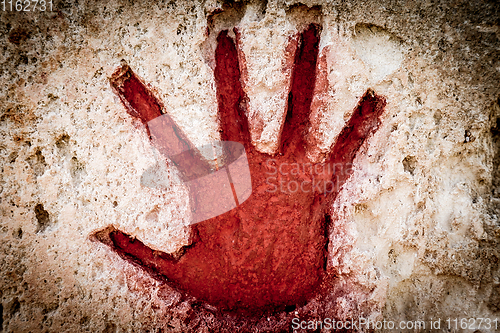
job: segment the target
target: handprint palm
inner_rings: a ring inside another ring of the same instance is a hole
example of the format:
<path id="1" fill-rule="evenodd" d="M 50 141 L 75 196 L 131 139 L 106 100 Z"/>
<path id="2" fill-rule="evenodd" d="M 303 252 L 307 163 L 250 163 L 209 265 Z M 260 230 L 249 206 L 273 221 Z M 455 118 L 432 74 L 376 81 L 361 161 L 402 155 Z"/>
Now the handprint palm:
<path id="1" fill-rule="evenodd" d="M 248 157 L 252 178 L 252 196 L 234 210 L 192 226 L 193 243 L 184 249 L 180 258 L 152 250 L 118 230 L 108 228 L 106 240 L 117 252 L 196 298 L 222 308 L 232 310 L 264 311 L 304 303 L 316 293 L 325 274 L 328 237 L 329 207 L 341 187 L 350 176 L 350 166 L 358 150 L 369 134 L 376 130 L 385 102 L 371 92 L 367 92 L 333 146 L 330 155 L 324 163 L 312 165 L 306 157 L 306 137 L 309 126 L 310 103 L 313 93 L 319 40 L 317 27 L 312 25 L 301 36 L 301 43 L 297 50 L 288 110 L 281 136 L 279 154 L 273 157 L 257 151 L 251 143 L 247 118 L 243 109 L 244 92 L 241 86 L 236 47 L 226 31 L 220 34 L 217 40 L 215 79 L 217 83 L 221 139 L 244 144 Z M 143 86 L 138 85 L 127 93 L 123 88 L 123 82 L 131 78 L 130 69 L 121 70 L 120 79 L 112 81 L 121 97 L 127 101 L 133 115 L 146 122 L 160 115 L 160 108 L 147 105 L 155 102 Z"/>

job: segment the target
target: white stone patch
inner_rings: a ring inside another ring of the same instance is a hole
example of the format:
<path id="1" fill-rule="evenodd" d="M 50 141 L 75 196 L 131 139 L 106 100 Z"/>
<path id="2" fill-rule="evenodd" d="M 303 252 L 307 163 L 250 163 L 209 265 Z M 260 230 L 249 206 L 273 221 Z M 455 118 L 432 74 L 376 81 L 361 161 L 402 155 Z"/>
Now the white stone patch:
<path id="1" fill-rule="evenodd" d="M 365 64 L 359 60 L 352 49 L 348 35 L 341 26 L 333 26 L 325 26 L 321 36 L 318 60 L 316 85 L 311 108 L 311 118 L 317 125 L 317 131 L 313 127 L 315 138 L 319 145 L 309 152 L 309 158 L 313 161 L 319 161 L 323 159 L 352 114 L 360 99 L 364 94 L 369 86 L 369 78 L 366 74 Z M 317 78 L 326 70 L 326 82 Z M 326 57 L 326 67 L 321 63 L 321 57 Z"/>
<path id="2" fill-rule="evenodd" d="M 259 21 L 255 21 L 253 11 L 243 18 L 238 28 L 241 33 L 240 48 L 246 60 L 245 64 L 240 63 L 240 67 L 244 66 L 242 73 L 243 88 L 249 99 L 248 108 L 252 141 L 259 151 L 270 154 L 274 154 L 278 147 L 279 137 L 287 109 L 288 95 L 291 83 L 291 68 L 287 68 L 287 58 L 294 55 L 286 55 L 286 47 L 295 33 L 294 27 L 287 20 L 277 20 L 272 16 L 267 16 Z"/>
<path id="3" fill-rule="evenodd" d="M 388 32 L 376 26 L 358 25 L 355 30 L 355 33 L 352 39 L 352 45 L 356 52 L 356 55 L 366 64 L 370 71 L 372 76 L 372 82 L 377 83 L 396 71 L 400 66 L 404 58 L 405 50 L 401 41 Z"/>

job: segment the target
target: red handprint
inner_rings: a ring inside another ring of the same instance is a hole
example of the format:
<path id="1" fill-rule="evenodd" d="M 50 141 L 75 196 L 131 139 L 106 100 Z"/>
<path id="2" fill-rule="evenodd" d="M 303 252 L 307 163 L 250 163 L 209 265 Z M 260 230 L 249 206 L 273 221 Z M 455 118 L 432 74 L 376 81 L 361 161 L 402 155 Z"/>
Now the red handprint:
<path id="1" fill-rule="evenodd" d="M 315 80 L 319 39 L 318 27 L 312 24 L 301 36 L 297 50 L 288 110 L 281 136 L 279 154 L 275 157 L 258 152 L 251 143 L 243 102 L 246 97 L 241 86 L 236 46 L 225 30 L 217 38 L 215 78 L 217 86 L 221 140 L 241 142 L 246 148 L 252 178 L 252 194 L 249 199 L 231 211 L 192 226 L 193 243 L 176 256 L 152 250 L 139 241 L 111 227 L 100 233 L 97 238 L 107 243 L 122 256 L 139 264 L 147 270 L 181 290 L 201 300 L 223 309 L 255 312 L 283 309 L 287 306 L 302 305 L 317 292 L 325 275 L 325 262 L 328 240 L 329 208 L 341 187 L 350 176 L 350 167 L 358 150 L 368 136 L 378 128 L 385 101 L 370 91 L 364 95 L 348 123 L 339 136 L 326 162 L 312 165 L 306 157 L 306 137 L 309 126 L 309 115 Z M 112 79 L 112 85 L 127 106 L 130 114 L 146 122 L 163 114 L 161 106 L 128 67 L 122 67 Z M 190 145 L 182 134 L 177 133 L 188 146 Z"/>

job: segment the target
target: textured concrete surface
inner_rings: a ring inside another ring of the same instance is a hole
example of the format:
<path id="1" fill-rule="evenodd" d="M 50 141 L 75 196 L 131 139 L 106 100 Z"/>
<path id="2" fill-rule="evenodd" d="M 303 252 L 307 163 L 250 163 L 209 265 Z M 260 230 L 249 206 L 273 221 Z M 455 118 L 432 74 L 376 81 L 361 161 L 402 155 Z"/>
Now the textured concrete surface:
<path id="1" fill-rule="evenodd" d="M 364 2 L 278 1 L 226 4 L 217 1 L 138 3 L 116 1 L 75 3 L 55 1 L 53 13 L 1 12 L 0 176 L 0 253 L 1 329 L 6 332 L 81 331 L 164 331 L 168 332 L 251 331 L 291 331 L 292 319 L 357 318 L 398 321 L 481 317 L 500 318 L 499 236 L 500 193 L 499 18 L 497 3 L 448 1 L 419 3 L 377 0 Z M 111 224 L 160 250 L 172 253 L 191 242 L 189 196 L 172 167 L 163 164 L 140 122 L 129 116 L 108 82 L 123 58 L 154 92 L 191 141 L 198 146 L 220 139 L 214 78 L 216 38 L 220 31 L 238 27 L 232 38 L 240 38 L 248 76 L 243 80 L 253 144 L 263 153 L 273 153 L 286 106 L 287 68 L 286 42 L 312 22 L 322 26 L 316 84 L 310 119 L 316 129 L 308 134 L 311 161 L 322 161 L 368 87 L 388 101 L 379 130 L 364 144 L 354 162 L 354 172 L 332 205 L 327 267 L 331 275 L 323 294 L 300 306 L 253 319 L 223 312 L 169 287 L 88 236 Z M 156 164 L 169 179 L 168 187 L 141 186 L 141 175 Z"/>

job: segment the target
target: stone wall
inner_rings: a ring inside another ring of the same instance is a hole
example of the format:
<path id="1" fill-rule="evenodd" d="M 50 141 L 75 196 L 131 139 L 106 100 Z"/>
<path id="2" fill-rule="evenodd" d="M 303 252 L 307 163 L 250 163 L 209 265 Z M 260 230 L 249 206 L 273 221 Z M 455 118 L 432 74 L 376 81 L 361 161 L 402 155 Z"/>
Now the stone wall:
<path id="1" fill-rule="evenodd" d="M 293 317 L 302 320 L 369 318 L 376 321 L 432 320 L 454 318 L 500 318 L 499 236 L 500 188 L 499 12 L 495 2 L 321 1 L 211 1 L 110 2 L 53 2 L 53 12 L 1 12 L 0 137 L 0 222 L 0 329 L 6 332 L 83 331 L 101 332 L 142 331 L 188 332 L 235 331 L 291 331 Z M 175 253 L 196 241 L 190 226 L 191 211 L 188 190 L 151 142 L 145 126 L 129 114 L 109 83 L 113 74 L 125 61 L 146 85 L 194 145 L 201 146 L 221 139 L 215 77 L 217 37 L 225 29 L 238 47 L 242 86 L 247 98 L 242 105 L 249 122 L 251 142 L 259 153 L 277 155 L 288 108 L 295 48 L 286 47 L 312 23 L 320 27 L 316 74 L 306 144 L 310 162 L 324 161 L 367 91 L 383 97 L 386 103 L 378 130 L 367 137 L 353 161 L 353 172 L 329 207 L 328 243 L 322 291 L 306 302 L 253 317 L 221 310 L 175 288 L 94 238 L 95 233 L 112 225 L 157 251 Z M 152 166 L 168 179 L 165 186 L 145 186 L 141 179 Z M 482 326 L 481 332 L 495 332 Z"/>

